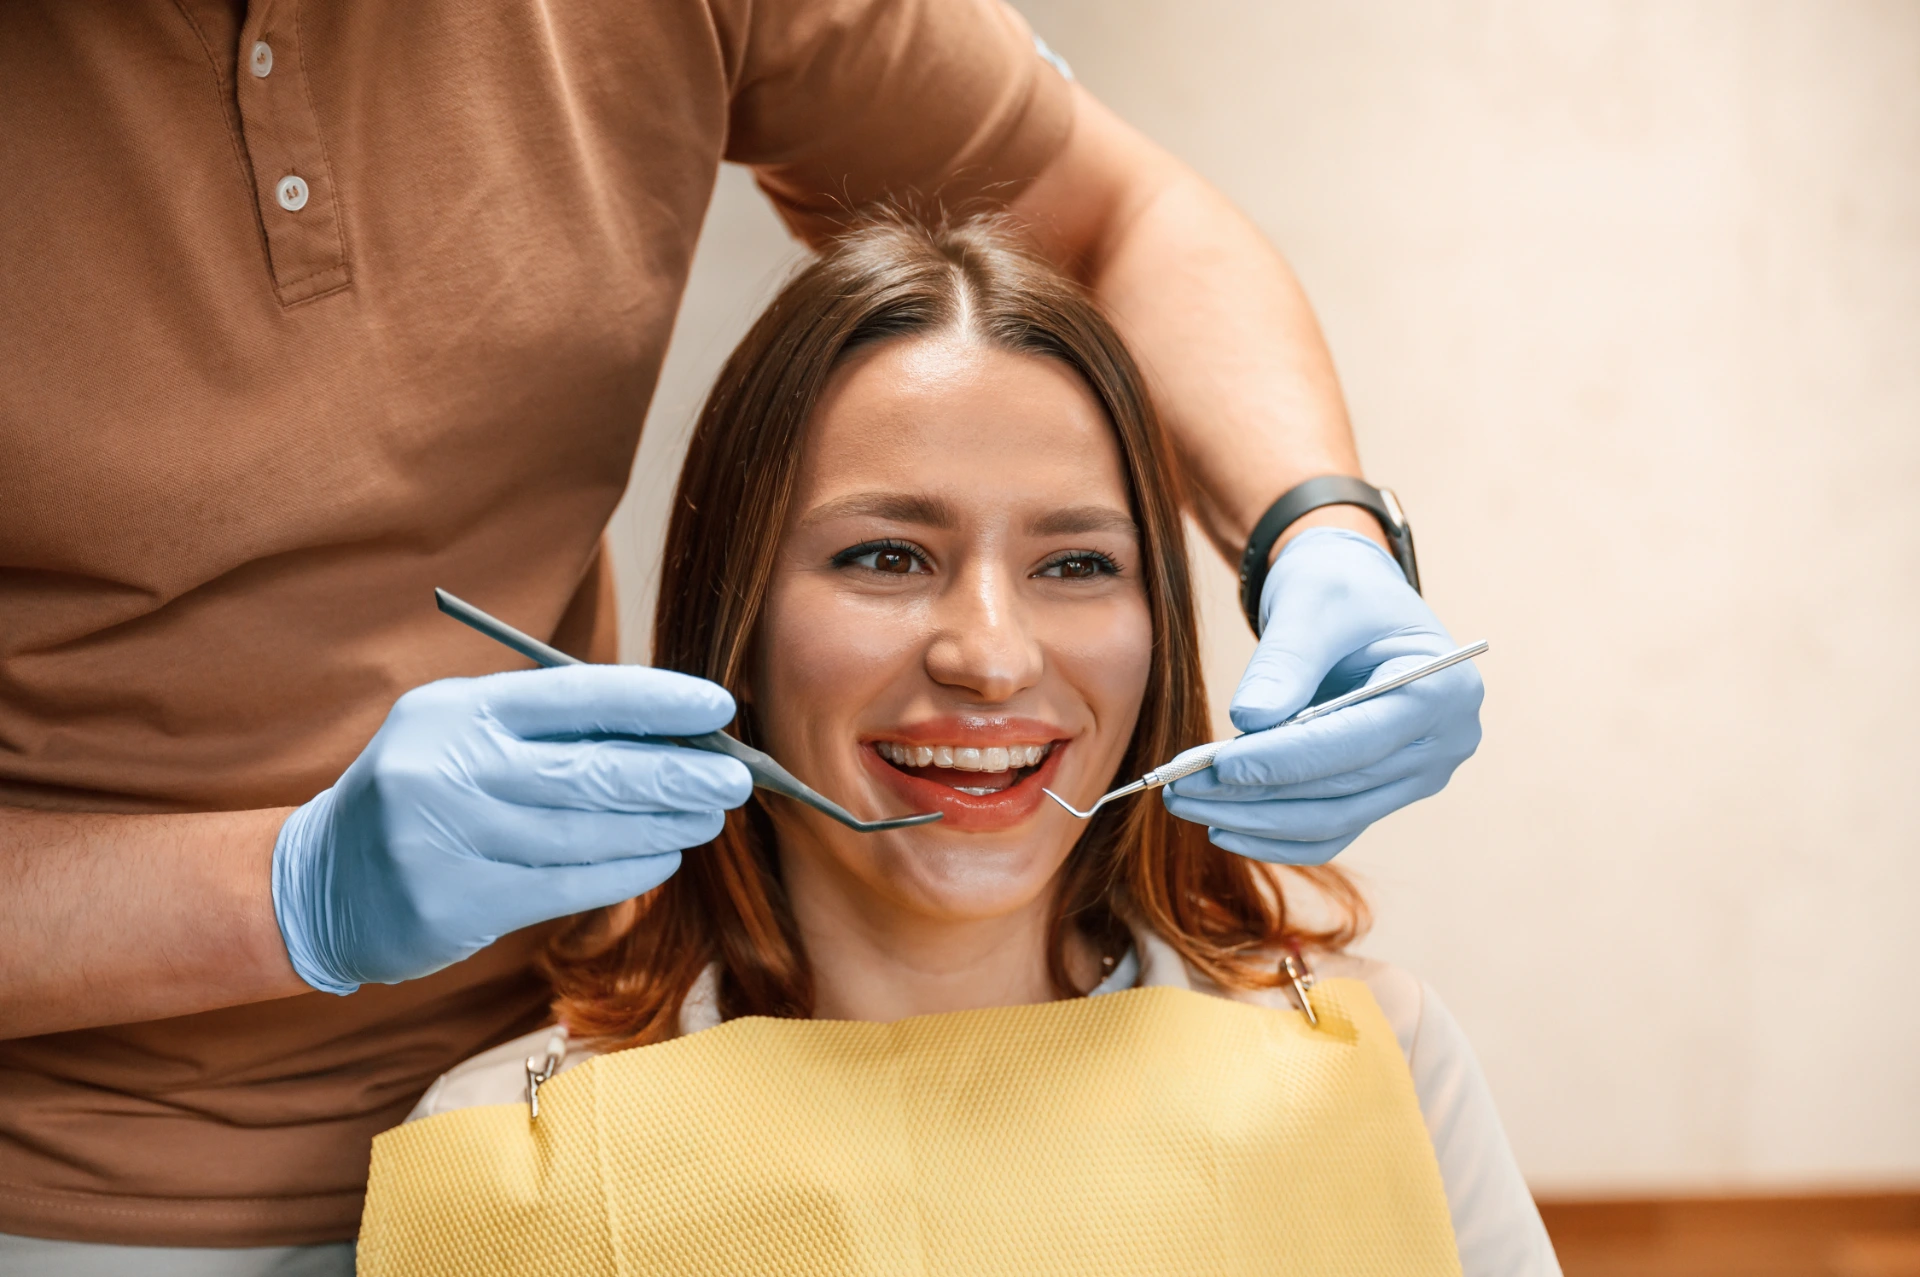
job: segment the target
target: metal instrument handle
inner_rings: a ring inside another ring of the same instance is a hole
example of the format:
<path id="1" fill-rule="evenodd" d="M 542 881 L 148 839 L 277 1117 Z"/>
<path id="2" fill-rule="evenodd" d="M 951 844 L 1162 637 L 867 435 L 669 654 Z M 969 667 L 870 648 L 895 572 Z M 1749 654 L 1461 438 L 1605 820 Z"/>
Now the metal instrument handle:
<path id="1" fill-rule="evenodd" d="M 1168 762 L 1151 770 L 1142 777 L 1147 789 L 1160 787 L 1205 769 L 1212 765 L 1219 751 L 1228 742 L 1218 741 L 1204 744 L 1183 752 Z"/>

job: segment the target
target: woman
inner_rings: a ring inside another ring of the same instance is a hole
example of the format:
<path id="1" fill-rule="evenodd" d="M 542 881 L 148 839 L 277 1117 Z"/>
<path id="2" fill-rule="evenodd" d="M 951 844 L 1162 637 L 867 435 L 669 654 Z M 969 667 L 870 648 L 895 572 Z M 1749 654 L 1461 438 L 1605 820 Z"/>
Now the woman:
<path id="1" fill-rule="evenodd" d="M 991 223 L 933 231 L 886 223 L 853 233 L 784 288 L 724 368 L 694 435 L 674 507 L 655 633 L 656 663 L 713 679 L 737 697 L 736 732 L 863 817 L 939 811 L 939 824 L 863 836 L 784 799 L 760 795 L 652 895 L 584 921 L 549 955 L 559 1024 L 472 1059 L 437 1081 L 413 1116 L 457 1115 L 382 1137 L 362 1247 L 363 1269 L 405 1272 L 511 1217 L 491 1256 L 543 1254 L 578 1230 L 527 1206 L 566 1178 L 547 1159 L 592 1143 L 624 1151 L 590 1169 L 639 1204 L 608 1211 L 607 1255 L 635 1246 L 676 1268 L 750 1270 L 888 1271 L 879 1254 L 947 1270 L 1243 1270 L 1221 1257 L 1240 1249 L 1258 1269 L 1544 1274 L 1559 1271 L 1463 1035 L 1431 992 L 1406 973 L 1340 952 L 1365 925 L 1363 902 L 1337 869 L 1300 871 L 1322 921 L 1302 923 L 1273 870 L 1221 850 L 1150 798 L 1110 806 L 1083 825 L 1042 795 L 1045 786 L 1080 804 L 1206 737 L 1207 717 L 1172 460 L 1134 363 L 1092 303 Z M 416 1245 L 420 1205 L 500 1197 L 518 1201 Z M 539 1064 L 542 1117 L 527 1135 L 528 1077 Z M 494 1164 L 548 1168 L 503 1189 Z M 593 1100 L 570 1069 L 597 1058 Z M 744 1231 L 772 1250 L 729 1250 Z M 1385 1071 L 1354 1064 L 1375 1047 Z"/>

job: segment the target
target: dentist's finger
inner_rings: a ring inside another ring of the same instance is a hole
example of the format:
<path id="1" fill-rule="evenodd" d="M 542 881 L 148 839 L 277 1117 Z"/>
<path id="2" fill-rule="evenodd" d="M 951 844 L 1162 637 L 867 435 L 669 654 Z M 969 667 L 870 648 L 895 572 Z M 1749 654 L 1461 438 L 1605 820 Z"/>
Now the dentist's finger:
<path id="1" fill-rule="evenodd" d="M 534 868 L 577 867 L 673 853 L 705 844 L 718 837 L 724 825 L 724 812 L 714 811 L 639 814 L 501 805 L 475 838 L 472 853 L 495 864 Z"/>
<path id="2" fill-rule="evenodd" d="M 1225 744 L 1216 758 L 1209 782 L 1229 785 L 1266 786 L 1297 784 L 1379 765 L 1401 750 L 1459 719 L 1459 735 L 1470 734 L 1478 745 L 1477 711 L 1483 694 L 1478 674 L 1466 663 L 1310 722 L 1243 736 Z M 1373 681 L 1388 680 L 1418 662 L 1398 659 L 1376 669 Z"/>
<path id="3" fill-rule="evenodd" d="M 1373 822 L 1407 804 L 1439 791 L 1446 779 L 1424 774 L 1406 778 L 1356 795 L 1335 798 L 1247 803 L 1187 799 L 1164 791 L 1166 808 L 1181 819 L 1253 837 L 1292 842 L 1321 842 L 1357 834 Z"/>
<path id="4" fill-rule="evenodd" d="M 490 886 L 491 905 L 506 921 L 505 932 L 547 920 L 600 908 L 640 896 L 664 883 L 683 863 L 680 852 L 619 859 L 592 865 L 520 870 L 501 874 Z"/>
<path id="5" fill-rule="evenodd" d="M 1233 785 L 1219 781 L 1209 769 L 1182 779 L 1172 787 L 1183 798 L 1238 803 L 1248 803 L 1342 797 L 1365 792 L 1407 777 L 1436 764 L 1435 753 L 1452 748 L 1450 743 L 1431 735 L 1402 748 L 1375 765 L 1293 784 L 1273 785 Z M 1445 762 L 1449 772 L 1460 760 Z"/>
<path id="6" fill-rule="evenodd" d="M 752 793 L 752 776 L 740 761 L 724 755 L 687 748 L 618 740 L 528 741 L 496 736 L 494 750 L 471 763 L 472 779 L 484 792 L 500 800 L 526 806 L 629 813 L 702 812 L 731 809 L 742 805 Z"/>
<path id="7" fill-rule="evenodd" d="M 481 707 L 509 731 L 523 738 L 605 735 L 695 735 L 724 728 L 736 713 L 732 697 L 715 683 L 689 675 L 641 666 L 588 664 L 490 675 L 481 680 Z"/>
<path id="8" fill-rule="evenodd" d="M 1357 839 L 1358 833 L 1320 842 L 1290 842 L 1254 837 L 1219 829 L 1208 829 L 1209 841 L 1227 851 L 1266 863 L 1297 866 L 1314 866 L 1326 864 Z"/>

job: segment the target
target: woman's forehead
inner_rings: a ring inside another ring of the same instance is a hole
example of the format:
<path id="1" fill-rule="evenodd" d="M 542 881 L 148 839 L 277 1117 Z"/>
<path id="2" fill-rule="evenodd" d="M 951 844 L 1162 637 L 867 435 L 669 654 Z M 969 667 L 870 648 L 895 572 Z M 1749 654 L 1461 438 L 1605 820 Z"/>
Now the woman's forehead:
<path id="1" fill-rule="evenodd" d="M 912 522 L 931 522 L 981 504 L 1000 505 L 1034 520 L 1072 509 L 1083 513 L 1058 518 L 1087 520 L 1103 509 L 1106 522 L 1130 507 L 1120 445 L 1099 401 L 1074 371 L 1058 361 L 949 336 L 894 341 L 862 352 L 837 374 L 807 425 L 795 514 L 808 523 L 830 507 L 852 514 L 851 500 L 873 501 L 888 494 L 921 502 Z"/>

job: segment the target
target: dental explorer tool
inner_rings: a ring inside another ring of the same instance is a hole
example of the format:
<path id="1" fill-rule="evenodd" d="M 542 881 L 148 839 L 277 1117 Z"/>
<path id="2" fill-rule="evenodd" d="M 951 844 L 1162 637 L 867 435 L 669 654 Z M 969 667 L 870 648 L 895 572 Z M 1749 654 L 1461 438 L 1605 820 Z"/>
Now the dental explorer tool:
<path id="1" fill-rule="evenodd" d="M 757 787 L 780 793 L 823 813 L 858 832 L 873 832 L 924 825 L 943 819 L 943 813 L 935 812 L 875 821 L 863 821 L 798 780 L 770 756 L 719 730 L 691 737 L 642 736 L 626 738 L 654 744 L 669 744 L 727 755 L 745 764 Z M 547 668 L 584 663 L 520 631 L 446 591 L 435 588 L 435 598 L 440 611 Z"/>
<path id="2" fill-rule="evenodd" d="M 1273 727 L 1261 731 L 1272 731 L 1310 721 L 1401 687 L 1486 652 L 1490 644 L 1483 640 L 1459 648 L 1378 684 L 1364 686 L 1320 704 L 1309 706 Z M 1214 741 L 1185 751 L 1131 783 L 1103 795 L 1087 810 L 1081 812 L 1048 788 L 1042 792 L 1079 819 L 1088 819 L 1104 805 L 1114 800 L 1163 786 L 1211 766 L 1221 749 L 1232 741 Z"/>

